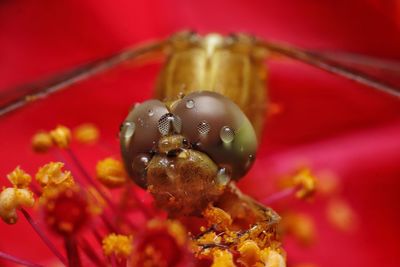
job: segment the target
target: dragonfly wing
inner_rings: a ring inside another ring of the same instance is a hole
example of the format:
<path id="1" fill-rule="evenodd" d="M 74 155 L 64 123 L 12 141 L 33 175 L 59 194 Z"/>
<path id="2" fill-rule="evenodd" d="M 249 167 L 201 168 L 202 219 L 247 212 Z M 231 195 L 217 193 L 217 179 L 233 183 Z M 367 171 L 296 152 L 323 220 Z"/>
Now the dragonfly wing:
<path id="1" fill-rule="evenodd" d="M 399 79 L 400 73 L 400 62 L 383 60 L 361 55 L 345 53 L 322 52 L 313 51 L 288 45 L 261 40 L 258 41 L 260 46 L 264 47 L 273 53 L 297 60 L 332 73 L 342 76 L 386 93 L 394 96 L 400 98 L 400 83 Z"/>
<path id="2" fill-rule="evenodd" d="M 22 107 L 29 103 L 46 97 L 56 92 L 69 88 L 69 87 L 113 68 L 123 63 L 162 52 L 167 43 L 167 39 L 163 41 L 157 41 L 140 46 L 136 46 L 98 60 L 87 63 L 44 80 L 21 86 L 22 87 L 13 88 L 6 90 L 0 93 L 0 116 L 4 115 L 12 111 Z"/>

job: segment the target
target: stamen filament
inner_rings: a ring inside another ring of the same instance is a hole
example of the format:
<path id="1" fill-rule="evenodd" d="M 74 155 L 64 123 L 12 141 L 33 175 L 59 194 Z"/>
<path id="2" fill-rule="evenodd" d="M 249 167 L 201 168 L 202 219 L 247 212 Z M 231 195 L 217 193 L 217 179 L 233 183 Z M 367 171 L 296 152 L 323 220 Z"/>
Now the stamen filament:
<path id="1" fill-rule="evenodd" d="M 80 267 L 81 265 L 79 253 L 77 245 L 77 242 L 74 236 L 66 236 L 64 239 L 64 243 L 67 254 L 68 260 L 68 266 L 71 267 Z"/>
<path id="2" fill-rule="evenodd" d="M 291 196 L 294 196 L 297 190 L 298 190 L 297 186 L 292 187 L 288 188 L 287 188 L 279 192 L 275 193 L 260 201 L 262 203 L 267 206 L 279 201 L 280 201 Z"/>
<path id="3" fill-rule="evenodd" d="M 29 267 L 43 267 L 43 265 L 40 265 L 18 257 L 11 255 L 7 253 L 3 252 L 0 251 L 0 258 L 13 262 L 17 264 L 23 265 Z"/>
<path id="4" fill-rule="evenodd" d="M 102 267 L 106 267 L 106 265 L 104 262 L 104 260 L 100 259 L 100 258 L 97 254 L 92 248 L 90 244 L 89 244 L 87 240 L 82 238 L 79 243 L 80 249 L 81 247 L 83 251 L 86 255 L 95 265 L 96 266 Z"/>
<path id="5" fill-rule="evenodd" d="M 82 165 L 77 157 L 73 151 L 70 148 L 66 150 L 68 154 L 81 173 L 88 183 L 90 183 L 99 193 L 113 210 L 117 210 L 115 205 L 110 199 L 101 189 L 91 176 Z M 151 218 L 154 214 L 150 213 L 150 209 L 146 209 L 143 205 L 138 205 L 138 207 L 141 211 L 147 218 Z M 140 203 L 141 202 L 134 191 L 130 190 L 131 195 L 129 196 L 132 198 L 138 203 Z M 125 220 L 129 220 L 126 217 Z"/>
<path id="6" fill-rule="evenodd" d="M 20 210 L 28 222 L 46 245 L 61 262 L 65 265 L 67 265 L 67 261 L 63 255 L 59 252 L 55 246 L 46 236 L 46 235 L 41 229 L 38 224 L 34 221 L 30 215 L 25 209 L 21 208 Z"/>

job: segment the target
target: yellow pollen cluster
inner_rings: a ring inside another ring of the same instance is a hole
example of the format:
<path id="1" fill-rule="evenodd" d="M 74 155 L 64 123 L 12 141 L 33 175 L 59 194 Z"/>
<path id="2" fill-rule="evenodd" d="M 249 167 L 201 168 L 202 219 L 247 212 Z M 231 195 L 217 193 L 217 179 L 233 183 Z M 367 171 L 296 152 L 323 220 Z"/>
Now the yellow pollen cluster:
<path id="1" fill-rule="evenodd" d="M 133 248 L 132 245 L 132 236 L 120 235 L 114 234 L 110 234 L 103 239 L 102 243 L 103 251 L 106 256 L 114 255 L 118 258 L 128 258 L 131 253 Z"/>
<path id="2" fill-rule="evenodd" d="M 269 267 L 286 267 L 286 261 L 284 256 L 279 252 L 275 250 L 271 249 L 264 249 L 261 253 L 261 261 L 266 265 L 262 265 L 262 266 Z"/>
<path id="3" fill-rule="evenodd" d="M 50 162 L 39 169 L 35 177 L 41 186 L 43 190 L 42 197 L 48 197 L 56 195 L 60 192 L 68 188 L 71 188 L 74 184 L 74 180 L 71 174 L 71 172 L 67 171 L 63 171 L 64 163 L 60 162 Z"/>
<path id="4" fill-rule="evenodd" d="M 40 131 L 33 136 L 32 141 L 32 147 L 34 151 L 40 153 L 47 152 L 53 145 L 53 141 L 49 133 L 42 131 Z"/>
<path id="5" fill-rule="evenodd" d="M 65 149 L 69 146 L 71 139 L 71 131 L 66 126 L 59 125 L 54 129 L 49 132 L 40 131 L 33 136 L 32 141 L 32 147 L 35 152 L 42 153 L 47 151 L 54 145 L 60 148 Z"/>
<path id="6" fill-rule="evenodd" d="M 8 180 L 12 183 L 15 188 L 27 188 L 31 182 L 31 176 L 20 168 L 18 165 L 12 172 L 7 175 Z"/>
<path id="7" fill-rule="evenodd" d="M 127 177 L 124 168 L 123 164 L 119 161 L 110 157 L 105 159 L 98 162 L 96 166 L 96 171 L 97 179 L 104 185 L 111 188 L 119 187 L 125 184 L 127 180 Z"/>
<path id="8" fill-rule="evenodd" d="M 201 234 L 193 239 L 195 255 L 199 258 L 211 259 L 214 267 L 223 266 L 252 266 L 259 267 L 263 266 L 278 267 L 285 266 L 285 259 L 283 250 L 280 247 L 280 243 L 276 238 L 276 231 L 275 226 L 271 225 L 267 222 L 259 222 L 250 226 L 246 231 L 234 224 L 231 216 L 223 210 L 210 205 L 203 213 L 203 215 L 211 228 L 207 229 L 200 227 Z"/>
<path id="9" fill-rule="evenodd" d="M 257 243 L 251 240 L 247 240 L 241 244 L 238 248 L 240 255 L 238 262 L 244 266 L 261 267 L 267 266 L 272 267 L 282 267 L 286 266 L 285 259 L 283 255 L 278 251 L 274 249 L 268 248 L 261 250 L 257 244 Z"/>
<path id="10" fill-rule="evenodd" d="M 221 250 L 219 249 L 213 253 L 213 265 L 212 263 L 211 267 L 235 267 L 235 265 L 233 261 L 233 257 L 231 253 L 225 250 Z"/>
<path id="11" fill-rule="evenodd" d="M 70 129 L 62 125 L 60 125 L 55 128 L 55 129 L 50 131 L 50 135 L 55 145 L 63 149 L 68 148 L 69 144 L 71 140 L 71 133 Z"/>
<path id="12" fill-rule="evenodd" d="M 293 178 L 293 181 L 294 185 L 299 187 L 299 189 L 296 193 L 296 197 L 303 199 L 304 199 L 310 196 L 315 192 L 316 186 L 316 178 L 314 177 L 309 169 L 303 169 L 297 173 Z"/>
<path id="13" fill-rule="evenodd" d="M 100 133 L 97 127 L 93 124 L 89 123 L 87 123 L 80 125 L 74 129 L 73 134 L 74 138 L 79 142 L 85 144 L 92 144 L 97 142 L 99 138 L 100 134 Z"/>
<path id="14" fill-rule="evenodd" d="M 209 225 L 217 225 L 223 229 L 225 229 L 229 227 L 232 223 L 232 219 L 230 215 L 222 209 L 214 207 L 210 205 L 204 210 L 203 215 L 204 217 L 207 221 Z"/>
<path id="15" fill-rule="evenodd" d="M 335 227 L 339 230 L 346 232 L 351 232 L 355 230 L 358 222 L 356 214 L 354 211 L 346 201 L 340 198 L 335 198 L 330 200 L 328 204 L 326 213 L 328 221 Z"/>
<path id="16" fill-rule="evenodd" d="M 25 172 L 18 167 L 14 171 L 8 174 L 8 178 L 13 185 L 13 188 L 4 188 L 0 194 L 0 216 L 5 222 L 9 224 L 13 224 L 17 222 L 18 216 L 16 210 L 22 207 L 33 207 L 35 200 L 33 194 L 28 187 L 31 181 L 30 175 Z"/>
<path id="17" fill-rule="evenodd" d="M 306 246 L 310 245 L 315 241 L 316 237 L 316 228 L 314 222 L 310 216 L 306 214 L 295 213 L 291 213 L 283 216 L 282 225 L 287 232 L 293 235 L 296 240 L 302 245 Z"/>

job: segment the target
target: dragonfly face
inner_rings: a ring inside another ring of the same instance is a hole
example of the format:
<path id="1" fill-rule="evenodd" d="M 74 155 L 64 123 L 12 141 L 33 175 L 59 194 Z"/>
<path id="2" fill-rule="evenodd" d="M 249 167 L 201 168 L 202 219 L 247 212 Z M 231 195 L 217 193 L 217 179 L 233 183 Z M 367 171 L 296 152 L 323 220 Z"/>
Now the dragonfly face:
<path id="1" fill-rule="evenodd" d="M 244 176 L 252 165 L 257 148 L 257 140 L 253 127 L 247 118 L 237 105 L 227 98 L 217 93 L 206 91 L 200 91 L 188 95 L 169 104 L 156 100 L 149 100 L 137 106 L 130 112 L 122 126 L 120 135 L 122 154 L 126 167 L 130 175 L 137 184 L 151 192 L 159 206 L 165 209 L 171 214 L 193 214 L 200 213 L 206 205 L 215 200 L 222 194 L 226 185 L 232 180 L 237 180 Z"/>

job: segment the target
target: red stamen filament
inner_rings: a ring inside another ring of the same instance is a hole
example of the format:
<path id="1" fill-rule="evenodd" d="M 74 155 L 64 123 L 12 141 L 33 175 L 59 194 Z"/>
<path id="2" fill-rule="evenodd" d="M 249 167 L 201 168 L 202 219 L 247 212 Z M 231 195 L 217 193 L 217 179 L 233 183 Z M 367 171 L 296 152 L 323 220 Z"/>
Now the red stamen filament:
<path id="1" fill-rule="evenodd" d="M 19 258 L 15 256 L 13 256 L 7 253 L 3 252 L 0 251 L 0 258 L 13 262 L 17 264 L 22 265 L 29 267 L 43 267 L 43 266 L 29 261 L 24 259 Z"/>
<path id="2" fill-rule="evenodd" d="M 74 236 L 65 236 L 64 239 L 65 248 L 67 253 L 68 259 L 68 266 L 71 267 L 80 267 L 81 265 L 79 253 L 77 245 L 77 242 Z"/>
<path id="3" fill-rule="evenodd" d="M 110 199 L 101 189 L 91 176 L 82 165 L 79 160 L 75 154 L 71 149 L 66 150 L 72 160 L 88 183 L 92 185 L 99 193 L 101 196 L 113 210 L 117 210 L 117 208 L 113 202 Z M 130 197 L 132 198 L 139 204 L 138 207 L 144 215 L 148 218 L 154 217 L 154 214 L 152 214 L 150 209 L 145 209 L 144 205 L 140 205 L 141 203 L 140 199 L 139 199 L 134 191 L 135 190 L 130 190 Z M 125 217 L 124 219 L 130 224 L 129 220 Z"/>
<path id="4" fill-rule="evenodd" d="M 87 240 L 82 238 L 79 243 L 79 246 L 83 251 L 87 257 L 88 258 L 96 265 L 94 266 L 105 267 L 106 267 L 106 264 L 104 262 L 104 260 L 100 259 L 100 258 L 97 254 L 92 248 L 90 244 L 89 244 Z"/>
<path id="5" fill-rule="evenodd" d="M 63 255 L 59 252 L 53 243 L 48 239 L 46 235 L 39 226 L 32 218 L 27 211 L 22 208 L 21 207 L 21 211 L 28 222 L 46 245 L 61 262 L 65 265 L 67 265 L 67 262 Z"/>

